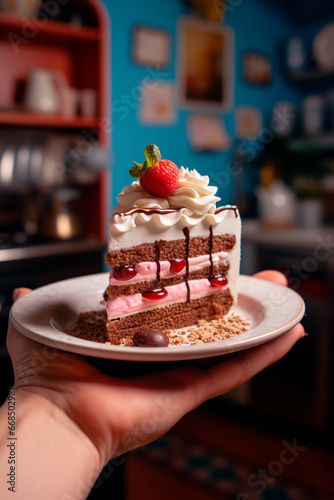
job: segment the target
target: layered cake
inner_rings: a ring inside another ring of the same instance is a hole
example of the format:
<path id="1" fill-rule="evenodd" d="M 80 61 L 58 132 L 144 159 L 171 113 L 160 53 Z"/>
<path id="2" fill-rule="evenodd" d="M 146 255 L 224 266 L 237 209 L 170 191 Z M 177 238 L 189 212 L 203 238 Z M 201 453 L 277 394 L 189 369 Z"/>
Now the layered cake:
<path id="1" fill-rule="evenodd" d="M 110 220 L 108 250 L 106 261 L 111 269 L 109 283 L 104 295 L 107 314 L 107 331 L 108 341 L 113 344 L 136 345 L 168 345 L 168 333 L 174 330 L 222 318 L 232 311 L 237 299 L 237 281 L 239 273 L 241 224 L 237 206 L 215 206 L 220 200 L 216 195 L 217 188 L 210 186 L 208 177 L 182 167 L 178 169 L 174 163 L 161 159 L 160 152 L 156 146 L 150 145 L 145 150 L 146 160 L 143 165 L 135 164 L 130 174 L 139 179 L 124 188 L 117 198 L 118 203 Z"/>

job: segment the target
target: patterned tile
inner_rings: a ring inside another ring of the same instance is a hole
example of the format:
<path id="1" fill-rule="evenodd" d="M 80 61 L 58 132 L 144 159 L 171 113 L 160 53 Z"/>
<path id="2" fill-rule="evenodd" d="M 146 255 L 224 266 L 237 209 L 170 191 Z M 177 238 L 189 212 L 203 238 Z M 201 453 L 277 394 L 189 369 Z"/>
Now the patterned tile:
<path id="1" fill-rule="evenodd" d="M 266 481 L 258 476 L 258 466 L 231 456 L 225 451 L 212 448 L 205 443 L 195 441 L 175 432 L 171 432 L 150 444 L 137 450 L 135 453 L 144 459 L 162 467 L 171 474 L 175 475 L 218 498 L 233 500 L 334 500 L 299 484 L 296 484 L 279 477 L 272 477 Z"/>

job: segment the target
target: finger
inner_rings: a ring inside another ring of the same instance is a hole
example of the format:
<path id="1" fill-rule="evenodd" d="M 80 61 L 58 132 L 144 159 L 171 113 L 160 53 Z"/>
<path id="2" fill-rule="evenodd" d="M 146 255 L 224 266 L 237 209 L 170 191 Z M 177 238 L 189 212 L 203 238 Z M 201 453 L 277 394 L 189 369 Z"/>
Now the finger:
<path id="1" fill-rule="evenodd" d="M 265 270 L 267 271 L 262 271 L 255 274 L 254 275 L 255 278 L 261 279 L 269 281 L 275 282 L 284 286 L 287 286 L 287 279 L 284 274 L 278 271 L 272 270 Z"/>
<path id="2" fill-rule="evenodd" d="M 211 398 L 221 395 L 241 385 L 265 368 L 282 358 L 300 338 L 304 336 L 304 328 L 299 324 L 291 330 L 277 338 L 265 344 L 235 354 L 229 359 L 223 358 L 223 360 L 209 368 L 201 368 L 194 365 L 171 369 L 161 373 L 157 376 L 147 375 L 135 380 L 134 384 L 152 391 L 167 392 L 172 390 L 175 421 L 186 413 L 192 410 Z"/>
<path id="3" fill-rule="evenodd" d="M 25 288 L 18 288 L 14 290 L 12 295 L 13 299 L 13 300 L 15 303 L 18 299 L 31 292 L 31 289 Z"/>
<path id="4" fill-rule="evenodd" d="M 210 389 L 209 394 L 203 401 L 231 390 L 241 385 L 258 373 L 283 357 L 304 334 L 304 329 L 300 323 L 292 329 L 274 340 L 267 343 L 240 353 L 227 360 L 220 363 L 206 370 L 209 377 L 209 385 Z"/>

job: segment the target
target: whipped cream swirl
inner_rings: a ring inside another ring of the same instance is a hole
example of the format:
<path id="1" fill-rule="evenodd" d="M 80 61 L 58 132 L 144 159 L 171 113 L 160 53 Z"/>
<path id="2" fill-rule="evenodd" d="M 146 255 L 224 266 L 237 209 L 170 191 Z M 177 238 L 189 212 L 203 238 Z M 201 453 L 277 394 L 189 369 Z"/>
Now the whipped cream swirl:
<path id="1" fill-rule="evenodd" d="M 179 180 L 176 188 L 172 194 L 164 199 L 147 193 L 141 186 L 139 181 L 135 181 L 129 186 L 125 186 L 123 191 L 117 196 L 118 206 L 113 209 L 114 213 L 110 226 L 112 233 L 116 234 L 125 232 L 139 225 L 152 221 L 151 223 L 161 229 L 176 225 L 191 227 L 203 220 L 207 220 L 208 225 L 214 225 L 221 221 L 225 214 L 215 214 L 216 208 L 216 203 L 221 200 L 216 196 L 217 188 L 209 185 L 209 177 L 200 175 L 196 170 L 191 170 L 181 167 Z M 128 210 L 135 207 L 149 209 L 174 209 L 178 211 L 168 214 L 150 213 L 150 214 L 138 212 L 130 214 L 123 214 Z"/>

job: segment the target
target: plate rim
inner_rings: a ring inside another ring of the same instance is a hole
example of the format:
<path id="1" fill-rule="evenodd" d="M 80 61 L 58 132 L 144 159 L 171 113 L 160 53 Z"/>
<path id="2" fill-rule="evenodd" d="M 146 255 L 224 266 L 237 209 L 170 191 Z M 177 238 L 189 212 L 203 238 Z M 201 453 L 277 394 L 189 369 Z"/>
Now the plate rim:
<path id="1" fill-rule="evenodd" d="M 108 359 L 130 361 L 162 361 L 166 362 L 205 358 L 224 355 L 243 350 L 263 344 L 281 335 L 295 326 L 305 315 L 305 303 L 301 296 L 295 291 L 277 283 L 246 275 L 239 275 L 238 295 L 254 299 L 250 295 L 243 292 L 240 281 L 249 282 L 255 280 L 258 286 L 260 281 L 263 286 L 278 290 L 284 294 L 292 296 L 299 301 L 299 309 L 289 321 L 270 331 L 258 334 L 252 337 L 244 338 L 238 336 L 223 340 L 194 345 L 185 345 L 169 347 L 145 347 L 121 346 L 100 343 L 71 336 L 65 333 L 60 332 L 65 338 L 55 339 L 47 335 L 42 335 L 23 324 L 15 318 L 15 314 L 22 309 L 26 295 L 13 304 L 9 316 L 14 326 L 21 334 L 41 344 L 75 354 Z M 51 283 L 35 289 L 31 293 L 42 293 L 45 289 L 56 288 L 61 284 L 93 278 L 97 280 L 107 278 L 110 273 L 106 272 L 72 278 Z M 51 324 L 51 316 L 48 324 L 43 325 L 47 329 L 51 329 L 53 333 L 57 331 Z M 76 339 L 76 343 L 71 342 L 72 337 Z M 32 294 L 29 294 L 29 302 Z"/>

